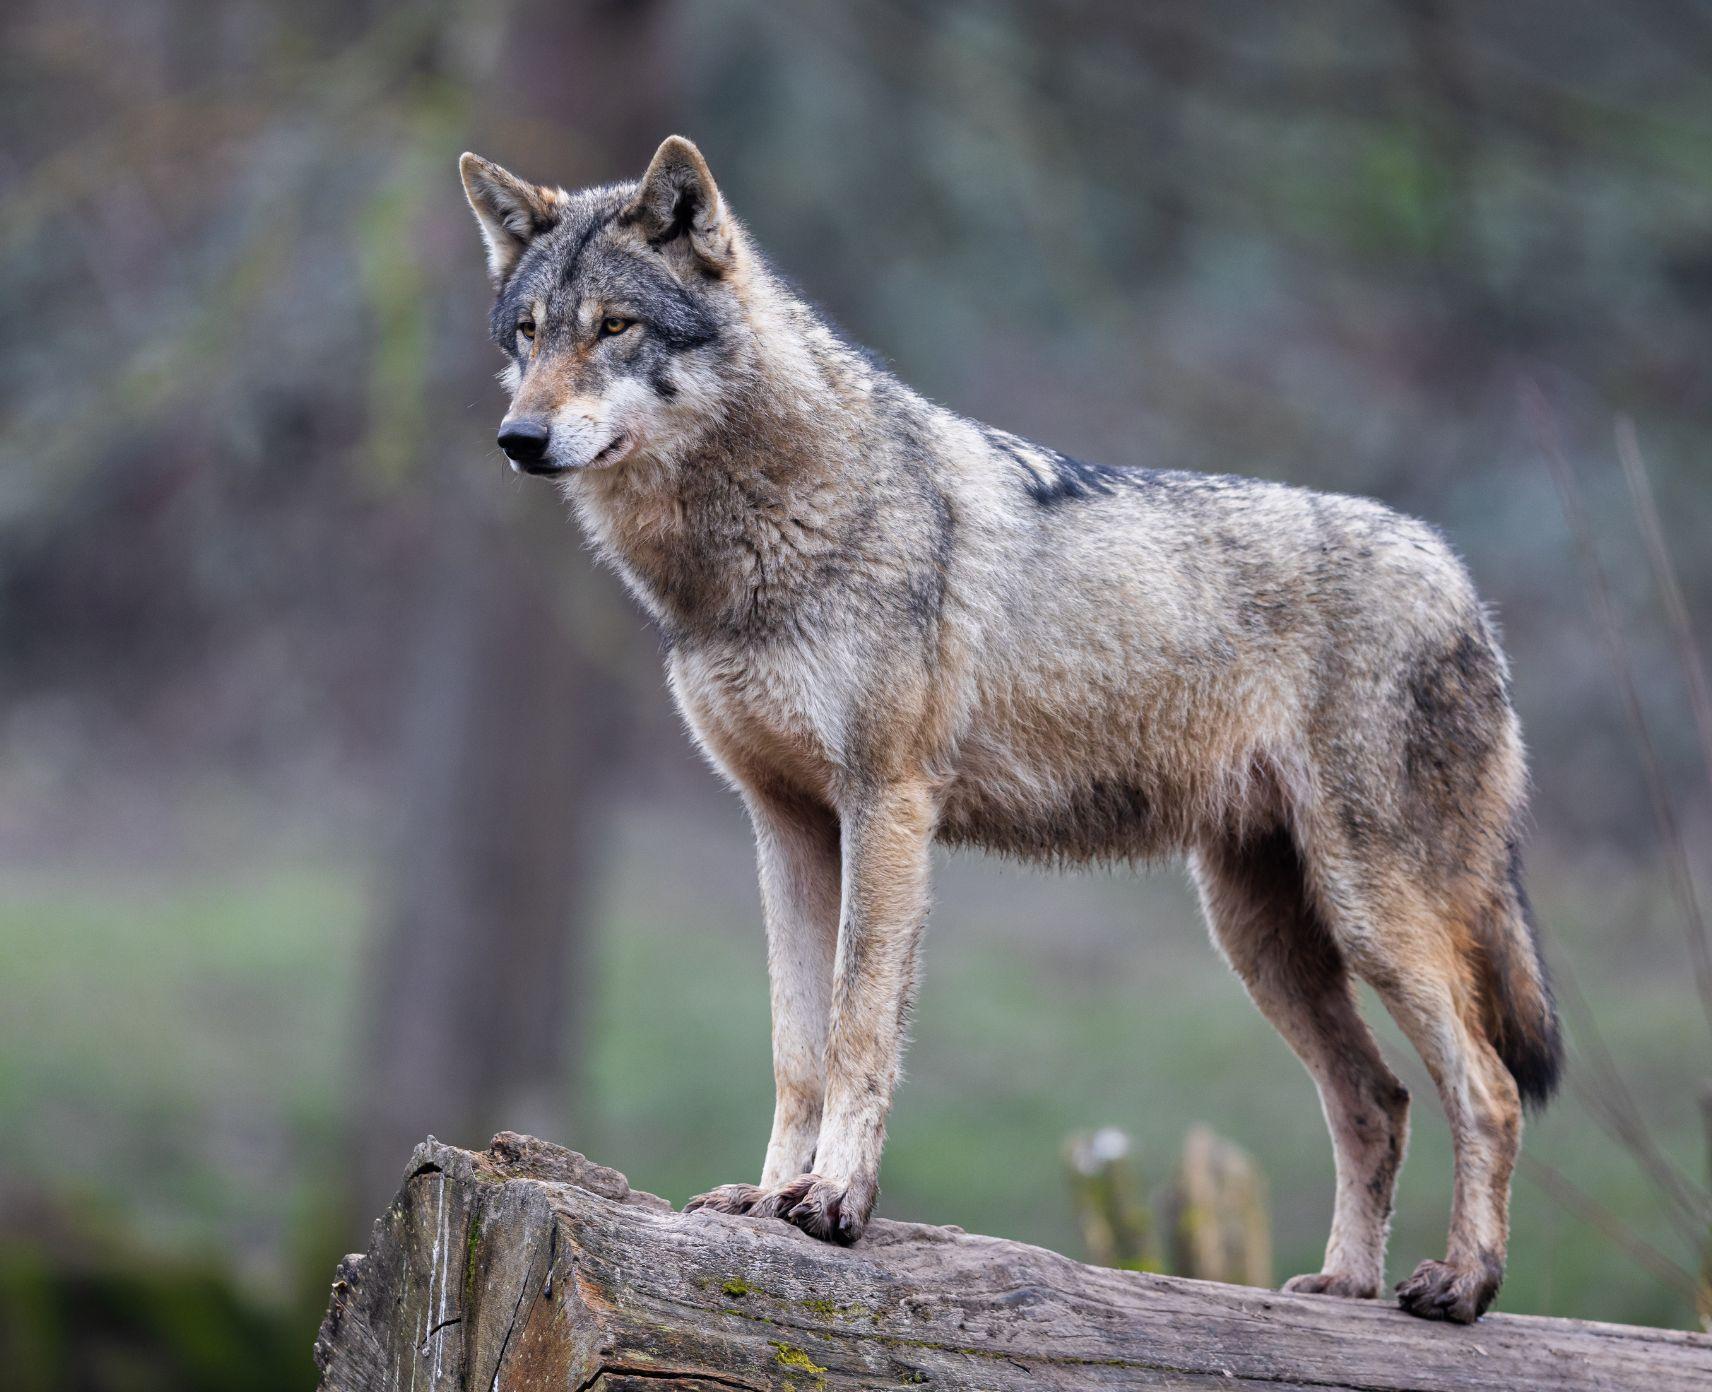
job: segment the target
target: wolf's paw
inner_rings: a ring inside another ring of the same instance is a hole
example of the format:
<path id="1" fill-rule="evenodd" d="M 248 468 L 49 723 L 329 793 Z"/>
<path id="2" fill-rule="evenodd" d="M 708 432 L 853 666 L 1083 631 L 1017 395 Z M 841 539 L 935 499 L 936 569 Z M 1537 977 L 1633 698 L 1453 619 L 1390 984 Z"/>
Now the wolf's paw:
<path id="1" fill-rule="evenodd" d="M 708 1211 L 732 1215 L 750 1214 L 766 1192 L 757 1186 L 744 1183 L 733 1183 L 720 1186 L 691 1198 L 684 1205 L 684 1212 Z"/>
<path id="2" fill-rule="evenodd" d="M 787 1219 L 791 1210 L 804 1201 L 818 1177 L 811 1173 L 803 1173 L 760 1190 L 756 1199 L 748 1211 L 752 1216 Z"/>
<path id="3" fill-rule="evenodd" d="M 848 1245 L 858 1240 L 865 1228 L 877 1191 L 873 1185 L 840 1184 L 809 1172 L 768 1187 L 740 1183 L 724 1185 L 694 1197 L 685 1203 L 684 1212 L 702 1211 L 783 1219 L 817 1239 Z"/>
<path id="4" fill-rule="evenodd" d="M 706 1211 L 742 1216 L 781 1218 L 805 1199 L 818 1177 L 805 1173 L 778 1184 L 763 1187 L 745 1183 L 726 1184 L 689 1199 L 684 1206 L 684 1212 Z"/>
<path id="5" fill-rule="evenodd" d="M 1374 1298 L 1380 1293 L 1377 1281 L 1363 1280 L 1337 1272 L 1320 1272 L 1298 1275 L 1285 1282 L 1281 1290 L 1287 1293 L 1318 1294 L 1346 1298 Z"/>
<path id="6" fill-rule="evenodd" d="M 1396 1287 L 1399 1303 L 1403 1310 L 1422 1318 L 1472 1324 L 1489 1307 L 1499 1288 L 1503 1273 L 1502 1264 L 1495 1257 L 1485 1256 L 1476 1265 L 1464 1266 L 1433 1260 L 1423 1261 L 1411 1276 Z"/>
<path id="7" fill-rule="evenodd" d="M 815 1174 L 805 1174 L 789 1182 L 784 1189 L 797 1191 L 796 1201 L 787 1207 L 781 1204 L 780 1216 L 816 1239 L 847 1245 L 854 1243 L 864 1231 L 877 1195 L 877 1188 L 870 1182 L 854 1181 L 848 1184 L 840 1184 Z"/>

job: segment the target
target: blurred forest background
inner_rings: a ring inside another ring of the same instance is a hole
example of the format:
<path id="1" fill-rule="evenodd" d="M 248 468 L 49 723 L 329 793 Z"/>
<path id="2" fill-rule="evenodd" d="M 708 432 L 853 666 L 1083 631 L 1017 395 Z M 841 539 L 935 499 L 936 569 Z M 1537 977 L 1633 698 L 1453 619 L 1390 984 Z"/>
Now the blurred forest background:
<path id="1" fill-rule="evenodd" d="M 636 176 L 670 130 L 698 140 L 731 202 L 782 268 L 919 390 L 964 412 L 1091 459 L 1238 472 L 1375 496 L 1444 527 L 1504 623 L 1538 788 L 1529 869 L 1572 1032 L 1572 1086 L 1530 1130 L 1503 1308 L 1689 1327 L 1711 1208 L 1701 1099 L 1712 1079 L 1711 979 L 1693 885 L 1707 886 L 1712 742 L 1686 661 L 1712 614 L 1712 7 L 1696 0 L 1094 3 L 436 0 L 12 0 L 0 18 L 0 1352 L 10 1388 L 309 1387 L 309 1346 L 337 1255 L 360 1247 L 417 1137 L 479 1143 L 502 1124 L 570 1143 L 673 1199 L 758 1171 L 771 1108 L 762 941 L 745 816 L 696 759 L 668 706 L 655 639 L 545 488 L 511 476 L 491 442 L 500 413 L 481 253 L 453 166 L 463 148 L 564 186 Z M 961 857 L 943 868 L 915 1046 L 886 1161 L 881 1211 L 1080 1250 L 1059 1150 L 1073 1128 L 1121 1125 L 1157 1179 L 1198 1120 L 1253 1152 L 1270 1179 L 1277 1278 L 1317 1268 L 1332 1196 L 1330 1152 L 1310 1082 L 1209 949 L 1180 872 L 1052 877 Z M 1393 1277 L 1442 1250 L 1450 1171 L 1444 1123 L 1412 1052 L 1396 1050 L 1420 1101 L 1392 1247 Z"/>

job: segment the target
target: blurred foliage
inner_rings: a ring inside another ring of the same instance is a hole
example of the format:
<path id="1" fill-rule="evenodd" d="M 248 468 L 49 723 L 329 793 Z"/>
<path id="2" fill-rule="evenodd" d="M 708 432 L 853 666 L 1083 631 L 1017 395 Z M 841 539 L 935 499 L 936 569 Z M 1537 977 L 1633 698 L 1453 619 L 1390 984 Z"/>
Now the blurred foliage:
<path id="1" fill-rule="evenodd" d="M 240 1388 L 262 1392 L 305 1387 L 310 1374 L 299 1321 L 239 1291 L 222 1262 L 195 1264 L 144 1250 L 116 1251 L 109 1240 L 99 1254 L 69 1255 L 63 1236 L 48 1244 L 0 1239 L 0 1347 L 5 1353 L 7 1387 L 13 1392 L 219 1392 Z"/>
<path id="2" fill-rule="evenodd" d="M 635 611 L 582 558 L 552 499 L 499 469 L 481 259 L 452 165 L 463 147 L 566 186 L 636 175 L 668 129 L 693 135 L 762 245 L 829 312 L 935 399 L 1085 457 L 1248 473 L 1375 495 L 1444 526 L 1504 622 L 1538 787 L 1532 878 L 1544 921 L 1663 1156 L 1704 1197 L 1705 1156 L 1694 1101 L 1710 1071 L 1631 737 L 1589 621 L 1584 579 L 1518 398 L 1536 385 L 1585 494 L 1667 783 L 1703 881 L 1712 820 L 1680 677 L 1612 445 L 1615 416 L 1633 417 L 1691 616 L 1712 614 L 1712 165 L 1712 10 L 1688 0 L 1253 4 L 1246 0 L 786 4 L 779 0 L 548 3 L 19 0 L 0 15 L 0 1034 L 0 1170 L 30 1191 L 109 1205 L 134 1248 L 101 1288 L 154 1281 L 147 1253 L 196 1269 L 211 1349 L 279 1307 L 306 1385 L 311 1296 L 362 1230 L 338 1212 L 375 935 L 411 802 L 399 748 L 444 690 L 423 654 L 466 570 L 503 548 L 549 597 L 600 693 L 568 717 L 606 747 L 619 775 L 581 787 L 563 817 L 599 840 L 583 1025 L 564 1138 L 673 1197 L 753 1172 L 768 1119 L 765 988 L 742 815 L 687 750 Z M 1280 1274 L 1315 1264 L 1331 1195 L 1328 1151 L 1307 1080 L 1210 954 L 1174 881 L 1038 881 L 959 861 L 945 878 L 912 1066 L 886 1162 L 887 1211 L 1073 1246 L 1056 1149 L 1071 1129 L 1121 1124 L 1160 1173 L 1188 1125 L 1204 1119 L 1258 1156 L 1274 1194 Z M 1581 1093 L 1531 1125 L 1529 1146 L 1663 1262 L 1638 1263 L 1577 1210 L 1522 1180 L 1505 1308 L 1682 1324 L 1692 1307 L 1672 1275 L 1700 1246 Z M 1393 1248 L 1395 1265 L 1439 1248 L 1448 1193 L 1447 1141 L 1418 1071 L 1416 1137 Z M 41 1276 L 39 1246 L 5 1278 L 48 1359 L 84 1268 Z M 188 1387 L 200 1373 L 187 1346 L 146 1374 Z M 82 1386 L 158 1386 L 90 1372 Z"/>
<path id="3" fill-rule="evenodd" d="M 1152 1214 L 1144 1198 L 1143 1183 L 1128 1136 L 1116 1127 L 1106 1126 L 1097 1130 L 1072 1133 L 1064 1143 L 1065 1172 L 1083 1251 L 1091 1263 L 1124 1269 L 1155 1272 L 1164 1270 Z"/>

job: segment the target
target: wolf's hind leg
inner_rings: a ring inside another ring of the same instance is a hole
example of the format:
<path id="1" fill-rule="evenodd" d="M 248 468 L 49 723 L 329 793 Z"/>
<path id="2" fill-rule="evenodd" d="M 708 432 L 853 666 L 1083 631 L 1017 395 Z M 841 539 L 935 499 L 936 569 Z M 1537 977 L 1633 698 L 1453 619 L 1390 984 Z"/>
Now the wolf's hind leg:
<path id="1" fill-rule="evenodd" d="M 1286 1290 L 1356 1297 L 1376 1297 L 1384 1283 L 1384 1257 L 1396 1178 L 1407 1144 L 1408 1092 L 1384 1062 L 1371 1032 L 1358 1013 L 1343 955 L 1308 900 L 1300 859 L 1289 835 L 1281 831 L 1201 848 L 1194 857 L 1194 871 L 1213 936 L 1256 1004 L 1302 1061 L 1316 1084 L 1333 1143 L 1336 1172 L 1334 1214 L 1322 1271 L 1287 1281 Z"/>
<path id="2" fill-rule="evenodd" d="M 1429 1069 L 1450 1124 L 1454 1155 L 1452 1211 L 1445 1261 L 1425 1260 L 1397 1289 L 1402 1308 L 1421 1317 L 1467 1323 L 1479 1318 L 1495 1296 L 1503 1278 L 1507 1244 L 1509 1187 L 1521 1140 L 1521 1113 L 1518 1087 L 1485 1034 L 1472 960 L 1476 949 L 1454 930 L 1454 914 L 1429 904 L 1420 894 L 1399 891 L 1371 912 L 1372 931 L 1362 934 L 1353 965 L 1375 989 Z"/>

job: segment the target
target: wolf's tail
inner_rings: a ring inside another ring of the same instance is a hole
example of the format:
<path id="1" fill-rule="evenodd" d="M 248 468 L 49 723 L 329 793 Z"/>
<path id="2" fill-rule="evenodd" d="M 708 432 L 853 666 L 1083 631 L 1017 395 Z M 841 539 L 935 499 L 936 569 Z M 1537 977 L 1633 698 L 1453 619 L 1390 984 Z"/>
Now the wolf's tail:
<path id="1" fill-rule="evenodd" d="M 1516 1083 L 1523 1103 L 1537 1110 L 1551 1098 L 1560 1081 L 1564 1059 L 1559 1018 L 1540 949 L 1536 920 L 1522 881 L 1519 848 L 1514 840 L 1510 842 L 1508 894 L 1502 894 L 1485 921 L 1482 945 L 1485 969 L 1486 1028 L 1490 1041 Z"/>

